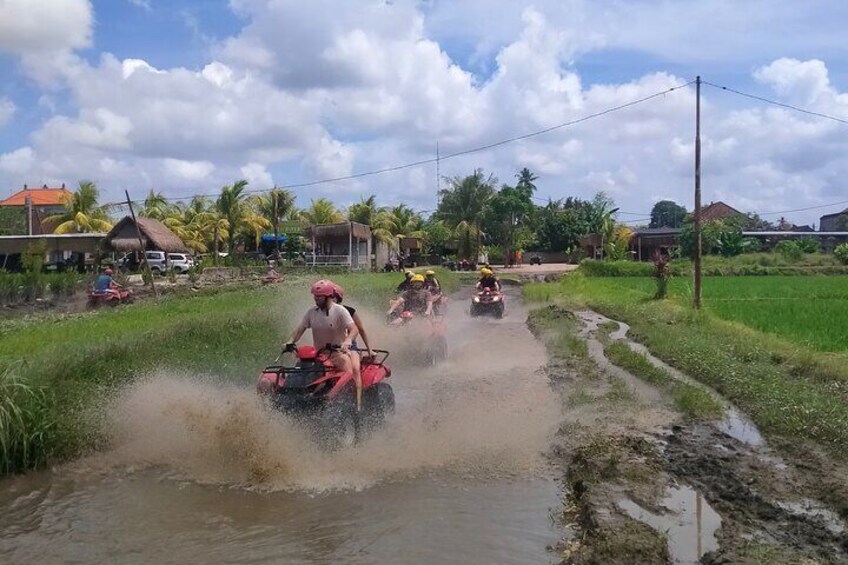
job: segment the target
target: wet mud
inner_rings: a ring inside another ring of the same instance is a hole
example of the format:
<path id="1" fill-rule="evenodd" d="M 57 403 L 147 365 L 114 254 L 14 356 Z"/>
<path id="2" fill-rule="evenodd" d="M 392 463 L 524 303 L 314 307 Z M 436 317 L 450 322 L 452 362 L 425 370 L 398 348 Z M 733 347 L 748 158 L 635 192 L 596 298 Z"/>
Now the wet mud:
<path id="1" fill-rule="evenodd" d="M 601 326 L 611 321 L 593 312 L 572 312 L 551 306 L 540 316 L 545 323 L 530 326 L 547 341 L 552 356 L 547 371 L 571 408 L 566 414 L 551 458 L 562 467 L 565 501 L 561 521 L 571 527 L 557 549 L 563 563 L 848 563 L 845 511 L 838 493 L 848 484 L 844 469 L 817 453 L 808 453 L 807 465 L 784 445 L 771 446 L 747 418 L 727 402 L 724 415 L 716 421 L 687 421 L 674 411 L 672 404 L 655 389 L 606 360 L 603 341 L 623 340 L 635 351 L 648 354 L 648 360 L 668 370 L 674 378 L 694 382 L 651 356 L 642 345 L 630 342 L 623 324 L 601 336 Z M 565 349 L 553 327 L 585 343 L 585 350 L 573 344 Z M 609 390 L 624 385 L 628 391 L 611 404 Z"/>
<path id="2" fill-rule="evenodd" d="M 56 469 L 7 480 L 0 492 L 0 563 L 101 562 L 146 563 L 224 562 L 348 563 L 548 563 L 556 558 L 548 549 L 560 536 L 552 515 L 558 513 L 559 489 L 555 472 L 545 454 L 561 420 L 561 402 L 545 375 L 546 351 L 525 326 L 527 313 L 517 288 L 508 290 L 507 315 L 501 320 L 468 317 L 469 289 L 451 298 L 445 323 L 450 347 L 447 360 L 435 366 L 422 365 L 410 351 L 420 340 L 382 324 L 384 313 L 362 310 L 374 346 L 391 350 L 392 384 L 397 402 L 395 414 L 359 446 L 334 452 L 322 451 L 300 423 L 270 409 L 255 394 L 253 373 L 242 383 L 225 382 L 215 375 L 178 374 L 164 369 L 140 379 L 104 402 L 93 416 L 108 442 L 108 449 Z"/>

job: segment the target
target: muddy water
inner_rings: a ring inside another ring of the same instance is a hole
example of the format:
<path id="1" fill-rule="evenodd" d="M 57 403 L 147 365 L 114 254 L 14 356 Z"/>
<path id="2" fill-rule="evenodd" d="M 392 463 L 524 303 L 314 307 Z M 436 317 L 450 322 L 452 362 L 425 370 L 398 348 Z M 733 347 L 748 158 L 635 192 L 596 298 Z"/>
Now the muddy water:
<path id="1" fill-rule="evenodd" d="M 438 367 L 421 367 L 409 362 L 409 344 L 402 332 L 387 330 L 372 319 L 373 345 L 392 350 L 397 411 L 384 428 L 358 448 L 330 455 L 316 448 L 297 425 L 259 403 L 249 385 L 220 384 L 212 376 L 155 374 L 116 396 L 98 415 L 112 438 L 113 450 L 47 472 L 6 480 L 0 492 L 0 562 L 64 562 L 179 563 L 201 561 L 223 562 L 350 563 L 546 563 L 556 560 L 545 548 L 559 538 L 550 516 L 558 507 L 558 491 L 542 455 L 560 418 L 558 402 L 540 369 L 545 361 L 544 350 L 525 329 L 525 310 L 512 295 L 505 320 L 468 319 L 464 294 L 449 307 L 447 325 L 451 348 L 449 361 Z"/>

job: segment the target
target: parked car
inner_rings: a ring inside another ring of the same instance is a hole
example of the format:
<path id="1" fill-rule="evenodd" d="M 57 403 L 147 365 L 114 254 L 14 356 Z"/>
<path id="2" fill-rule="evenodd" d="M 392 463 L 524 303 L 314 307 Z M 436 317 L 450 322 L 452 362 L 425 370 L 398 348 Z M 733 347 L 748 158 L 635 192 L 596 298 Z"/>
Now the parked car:
<path id="1" fill-rule="evenodd" d="M 183 274 L 185 273 L 194 266 L 194 260 L 190 255 L 181 253 L 168 253 L 168 268 L 172 269 L 179 274 Z"/>
<path id="2" fill-rule="evenodd" d="M 146 251 L 145 256 L 148 264 L 151 270 L 154 274 L 162 274 L 167 270 L 166 257 L 166 253 L 162 251 Z"/>

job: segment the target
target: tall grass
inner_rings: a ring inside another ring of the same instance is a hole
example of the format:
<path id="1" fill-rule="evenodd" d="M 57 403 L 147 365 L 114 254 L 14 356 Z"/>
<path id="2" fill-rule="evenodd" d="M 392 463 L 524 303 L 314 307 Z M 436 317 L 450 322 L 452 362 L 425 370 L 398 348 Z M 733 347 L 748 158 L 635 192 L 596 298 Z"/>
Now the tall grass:
<path id="1" fill-rule="evenodd" d="M 213 289 L 197 294 L 171 295 L 118 308 L 73 315 L 49 315 L 0 323 L 0 370 L 3 376 L 2 400 L 8 411 L 3 422 L 4 443 L 0 471 L 7 473 L 37 467 L 49 461 L 70 458 L 97 440 L 86 427 L 89 423 L 82 417 L 91 403 L 110 390 L 132 382 L 136 377 L 160 368 L 204 372 L 232 382 L 251 383 L 262 364 L 274 357 L 280 344 L 312 303 L 309 286 L 319 275 L 292 277 L 283 284 L 262 288 Z M 401 276 L 394 274 L 344 274 L 331 277 L 346 289 L 346 302 L 360 308 L 384 308 Z M 447 272 L 440 272 L 440 280 L 448 292 L 458 287 L 458 278 Z"/>
<path id="2" fill-rule="evenodd" d="M 47 449 L 48 437 L 55 425 L 50 408 L 51 399 L 44 388 L 34 385 L 16 373 L 10 367 L 0 371 L 0 471 L 6 474 L 16 472 L 37 466 L 45 462 L 49 454 Z"/>

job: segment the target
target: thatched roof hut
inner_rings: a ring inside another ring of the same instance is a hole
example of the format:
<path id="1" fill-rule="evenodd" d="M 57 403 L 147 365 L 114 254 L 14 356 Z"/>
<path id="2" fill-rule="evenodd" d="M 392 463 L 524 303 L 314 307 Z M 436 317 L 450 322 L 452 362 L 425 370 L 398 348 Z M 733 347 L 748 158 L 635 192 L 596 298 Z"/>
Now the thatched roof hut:
<path id="1" fill-rule="evenodd" d="M 141 234 L 141 238 L 144 250 L 160 250 L 165 252 L 184 253 L 189 251 L 176 234 L 159 221 L 149 218 L 137 217 L 138 229 Z M 141 251 L 136 225 L 130 216 L 124 216 L 112 229 L 106 236 L 104 240 L 104 245 L 120 252 Z"/>

